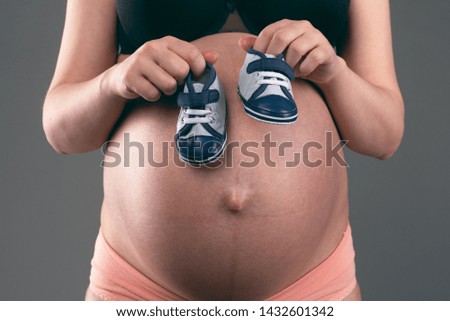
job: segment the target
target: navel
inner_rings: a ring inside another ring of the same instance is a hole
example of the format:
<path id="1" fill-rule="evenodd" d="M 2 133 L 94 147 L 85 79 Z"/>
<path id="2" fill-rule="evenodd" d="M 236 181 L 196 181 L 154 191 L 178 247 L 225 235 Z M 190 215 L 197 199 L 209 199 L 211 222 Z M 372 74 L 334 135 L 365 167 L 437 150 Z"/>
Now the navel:
<path id="1" fill-rule="evenodd" d="M 224 192 L 223 200 L 223 204 L 227 211 L 234 213 L 239 213 L 245 210 L 248 205 L 249 199 L 249 194 L 248 188 L 241 186 L 234 186 Z"/>

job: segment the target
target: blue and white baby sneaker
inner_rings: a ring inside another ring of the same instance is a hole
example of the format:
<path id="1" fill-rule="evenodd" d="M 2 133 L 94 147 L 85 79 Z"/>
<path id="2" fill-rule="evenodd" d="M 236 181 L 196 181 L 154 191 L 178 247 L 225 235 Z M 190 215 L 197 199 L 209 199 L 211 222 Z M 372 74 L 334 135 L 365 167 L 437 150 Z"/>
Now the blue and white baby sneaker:
<path id="1" fill-rule="evenodd" d="M 242 100 L 245 112 L 250 116 L 260 121 L 275 124 L 289 124 L 296 121 L 298 114 L 297 107 L 293 97 L 291 82 L 294 78 L 294 74 L 293 70 L 284 59 L 283 53 L 276 56 L 260 52 L 250 47 L 247 54 L 243 65 L 240 71 L 238 86 L 238 92 Z"/>
<path id="2" fill-rule="evenodd" d="M 227 115 L 226 104 L 226 100 L 223 88 L 212 65 L 207 64 L 204 74 L 197 80 L 193 79 L 193 75 L 189 73 L 186 79 L 183 91 L 178 94 L 177 103 L 181 108 L 177 123 L 177 132 L 175 136 L 176 146 L 180 157 L 183 161 L 194 164 L 204 164 L 212 162 L 216 160 L 223 154 L 227 137 L 226 130 L 226 121 Z"/>

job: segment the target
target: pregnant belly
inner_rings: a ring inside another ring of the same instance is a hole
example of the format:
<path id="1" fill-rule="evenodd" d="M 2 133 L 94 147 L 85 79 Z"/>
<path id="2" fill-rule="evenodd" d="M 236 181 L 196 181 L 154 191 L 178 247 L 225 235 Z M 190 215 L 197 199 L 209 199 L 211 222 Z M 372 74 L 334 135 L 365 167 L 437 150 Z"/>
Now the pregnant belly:
<path id="1" fill-rule="evenodd" d="M 213 165 L 206 167 L 190 167 L 179 161 L 173 146 L 178 108 L 170 97 L 151 104 L 136 101 L 130 104 L 112 136 L 104 161 L 104 200 L 101 223 L 105 236 L 114 249 L 130 263 L 152 280 L 180 295 L 192 299 L 263 299 L 288 286 L 327 257 L 338 244 L 347 223 L 347 177 L 336 129 L 323 99 L 311 85 L 296 79 L 293 84 L 294 95 L 299 109 L 299 119 L 295 124 L 282 126 L 261 123 L 246 115 L 237 93 L 238 74 L 246 53 L 236 45 L 242 34 L 228 33 L 205 37 L 194 42 L 202 50 L 208 49 L 218 51 L 219 57 L 215 67 L 225 89 L 228 112 L 228 144 L 223 158 Z"/>

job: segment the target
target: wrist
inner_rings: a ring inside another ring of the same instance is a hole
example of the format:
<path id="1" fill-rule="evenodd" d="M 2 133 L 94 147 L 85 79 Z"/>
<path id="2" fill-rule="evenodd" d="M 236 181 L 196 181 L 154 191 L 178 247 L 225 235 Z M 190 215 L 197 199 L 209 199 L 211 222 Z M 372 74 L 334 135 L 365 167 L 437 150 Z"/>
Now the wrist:
<path id="1" fill-rule="evenodd" d="M 333 66 L 331 75 L 326 80 L 322 82 L 316 84 L 323 90 L 324 90 L 335 87 L 338 83 L 341 83 L 343 78 L 345 78 L 348 73 L 349 69 L 344 59 L 339 56 L 336 56 L 336 61 Z"/>
<path id="2" fill-rule="evenodd" d="M 100 95 L 101 95 L 109 100 L 111 100 L 119 102 L 124 102 L 127 100 L 121 96 L 115 89 L 113 76 L 114 74 L 114 69 L 118 66 L 116 65 L 115 65 L 105 71 L 101 74 L 99 76 L 99 87 Z"/>

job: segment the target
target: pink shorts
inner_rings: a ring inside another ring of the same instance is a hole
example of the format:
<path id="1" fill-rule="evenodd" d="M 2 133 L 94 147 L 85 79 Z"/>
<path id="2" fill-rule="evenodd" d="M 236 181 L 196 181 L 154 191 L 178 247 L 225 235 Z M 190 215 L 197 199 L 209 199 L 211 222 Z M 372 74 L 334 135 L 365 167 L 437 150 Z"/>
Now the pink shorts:
<path id="1" fill-rule="evenodd" d="M 91 264 L 91 272 L 89 290 L 103 300 L 123 301 L 128 300 L 163 301 L 187 300 L 186 299 L 162 287 L 138 271 L 115 252 L 107 242 L 100 229 L 95 246 L 95 252 Z M 304 300 L 308 301 L 341 300 L 351 293 L 357 284 L 355 272 L 354 253 L 350 224 L 349 224 L 341 241 L 332 254 L 316 267 L 289 286 L 265 300 L 284 301 L 291 301 Z"/>

